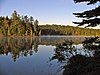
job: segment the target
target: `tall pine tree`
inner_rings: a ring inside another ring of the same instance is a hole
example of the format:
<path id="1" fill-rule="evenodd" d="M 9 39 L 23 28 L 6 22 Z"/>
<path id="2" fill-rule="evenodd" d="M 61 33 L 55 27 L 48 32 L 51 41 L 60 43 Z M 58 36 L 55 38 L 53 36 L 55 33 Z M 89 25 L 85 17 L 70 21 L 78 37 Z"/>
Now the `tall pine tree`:
<path id="1" fill-rule="evenodd" d="M 87 27 L 94 27 L 100 24 L 100 5 L 97 5 L 99 6 L 95 8 L 90 10 L 85 11 L 81 13 L 73 13 L 76 17 L 81 18 L 83 18 L 81 22 L 72 22 L 74 23 L 79 25 L 77 26 L 81 26 L 87 24 L 86 28 Z M 86 2 L 87 2 L 87 5 L 96 4 L 98 2 L 100 2 L 100 0 L 74 0 L 75 3 Z"/>

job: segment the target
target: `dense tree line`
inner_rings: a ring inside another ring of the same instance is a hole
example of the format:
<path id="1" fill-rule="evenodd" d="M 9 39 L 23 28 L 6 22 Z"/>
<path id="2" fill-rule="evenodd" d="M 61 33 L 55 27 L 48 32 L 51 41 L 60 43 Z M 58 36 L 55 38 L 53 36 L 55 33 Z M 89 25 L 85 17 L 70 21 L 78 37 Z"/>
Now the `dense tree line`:
<path id="1" fill-rule="evenodd" d="M 14 11 L 11 16 L 10 19 L 7 15 L 6 17 L 2 16 L 0 18 L 0 36 L 32 36 L 36 35 L 34 36 L 45 35 L 72 35 L 87 36 L 100 36 L 100 30 L 98 29 L 94 29 L 82 28 L 69 26 L 55 25 L 56 24 L 50 25 L 42 25 L 38 26 L 39 24 L 38 20 L 34 20 L 32 16 L 29 17 L 25 16 L 22 15 L 21 17 L 16 11 Z"/>
<path id="2" fill-rule="evenodd" d="M 79 36 L 77 35 L 82 36 L 100 36 L 100 29 L 95 29 L 83 28 L 70 26 L 66 26 L 56 25 L 40 25 L 41 33 L 41 35 L 74 35 Z"/>
<path id="3" fill-rule="evenodd" d="M 29 18 L 26 16 L 21 16 L 15 11 L 14 11 L 11 16 L 10 19 L 7 15 L 6 17 L 2 16 L 0 18 L 0 35 L 10 36 L 13 35 L 25 36 L 29 36 L 36 35 L 36 36 L 40 34 L 40 30 L 38 26 L 39 23 L 38 20 L 35 20 L 35 22 L 32 16 L 29 17 Z"/>

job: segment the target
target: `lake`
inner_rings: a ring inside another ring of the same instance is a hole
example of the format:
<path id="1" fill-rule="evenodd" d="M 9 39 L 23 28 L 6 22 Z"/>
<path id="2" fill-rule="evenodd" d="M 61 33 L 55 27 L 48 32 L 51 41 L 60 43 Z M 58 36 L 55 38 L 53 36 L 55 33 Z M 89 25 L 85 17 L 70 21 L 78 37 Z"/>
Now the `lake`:
<path id="1" fill-rule="evenodd" d="M 33 38 L 27 37 L 0 37 L 0 75 L 63 75 L 64 68 L 62 67 L 69 62 L 67 61 L 74 55 L 78 54 L 83 55 L 87 57 L 93 56 L 94 50 L 85 49 L 83 46 L 82 41 L 86 40 L 85 39 L 85 37 L 66 36 L 65 36 L 43 36 L 39 37 L 35 37 Z M 58 47 L 58 45 L 56 45 L 65 41 L 67 42 L 71 41 L 67 46 L 65 49 L 61 47 Z M 66 57 L 63 55 L 66 54 Z"/>

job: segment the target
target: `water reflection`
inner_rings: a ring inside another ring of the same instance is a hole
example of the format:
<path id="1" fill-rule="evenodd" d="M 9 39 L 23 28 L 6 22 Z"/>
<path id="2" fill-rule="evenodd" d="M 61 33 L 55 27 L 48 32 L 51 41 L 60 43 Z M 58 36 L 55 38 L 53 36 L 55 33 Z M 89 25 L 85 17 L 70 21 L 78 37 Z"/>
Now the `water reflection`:
<path id="1" fill-rule="evenodd" d="M 74 45 L 73 41 L 70 41 L 68 40 L 62 43 L 59 43 L 54 50 L 55 53 L 54 54 L 51 58 L 50 61 L 51 63 L 51 61 L 56 59 L 57 60 L 62 64 L 63 64 L 63 75 L 99 75 L 100 73 L 100 44 L 98 40 L 99 37 L 95 37 L 91 38 L 85 38 L 87 39 L 83 42 L 82 46 L 83 44 L 83 48 L 79 48 L 75 45 Z M 84 54 L 82 54 L 83 52 L 81 54 L 81 51 L 84 51 Z"/>
<path id="2" fill-rule="evenodd" d="M 35 38 L 29 37 L 1 37 L 0 40 L 0 55 L 4 55 L 4 54 L 8 55 L 9 52 L 11 54 L 14 61 L 15 63 L 16 59 L 18 59 L 20 57 L 30 55 L 30 57 L 33 53 L 37 53 L 38 51 L 38 45 L 47 45 L 56 46 L 56 44 L 61 43 L 66 39 L 66 38 L 70 40 L 74 40 L 73 43 L 81 43 L 79 42 L 85 39 L 82 37 L 77 37 L 79 38 L 73 37 L 64 37 L 66 36 L 60 37 L 55 37 L 51 36 L 53 37 L 41 36 L 43 37 L 33 37 Z M 75 47 L 70 45 L 70 47 L 71 47 L 73 48 Z M 68 49 L 70 50 L 71 48 Z"/>
<path id="3" fill-rule="evenodd" d="M 99 37 L 95 37 L 93 38 L 87 38 L 85 39 L 87 40 L 83 41 L 83 45 L 84 49 L 92 50 L 96 50 L 96 51 L 100 49 L 100 38 Z"/>
<path id="4" fill-rule="evenodd" d="M 85 38 L 83 37 L 46 37 L 43 36 L 39 37 L 33 37 L 35 38 L 29 37 L 6 37 L 0 38 L 0 71 L 3 71 L 1 73 L 8 73 L 2 75 L 33 75 L 31 74 L 38 75 L 74 75 L 93 75 L 94 71 L 96 72 L 96 75 L 98 75 L 100 67 L 100 54 L 99 49 L 100 51 L 100 45 L 98 40 L 100 39 L 96 38 L 87 38 L 85 39 L 87 40 L 82 43 L 81 43 Z M 57 71 L 57 65 L 58 61 L 61 65 L 63 73 L 62 74 L 58 72 L 56 74 L 55 71 Z M 49 60 L 50 63 L 52 60 L 53 62 L 52 62 L 53 66 L 50 67 L 47 62 Z M 92 40 L 95 39 L 95 43 L 94 41 L 88 42 L 92 39 Z M 12 57 L 13 61 L 10 60 Z M 50 59 L 48 58 L 51 57 Z M 11 67 L 10 69 L 8 68 Z M 90 73 L 92 74 L 87 74 Z M 4 61 L 1 61 L 2 60 Z M 56 60 L 54 61 L 53 60 Z M 5 71 L 7 72 L 4 72 Z"/>
<path id="5" fill-rule="evenodd" d="M 10 37 L 6 37 L 4 38 L 0 38 L 0 55 L 4 55 L 4 54 L 8 55 L 9 52 L 11 54 L 14 61 L 15 62 L 18 57 L 19 59 L 20 55 L 21 57 L 24 56 L 30 55 L 30 57 L 33 53 L 34 51 L 36 53 L 38 50 L 38 39 L 36 38 L 32 39 L 34 38 L 24 38 L 20 37 L 16 38 Z M 36 41 L 33 41 L 34 40 Z"/>

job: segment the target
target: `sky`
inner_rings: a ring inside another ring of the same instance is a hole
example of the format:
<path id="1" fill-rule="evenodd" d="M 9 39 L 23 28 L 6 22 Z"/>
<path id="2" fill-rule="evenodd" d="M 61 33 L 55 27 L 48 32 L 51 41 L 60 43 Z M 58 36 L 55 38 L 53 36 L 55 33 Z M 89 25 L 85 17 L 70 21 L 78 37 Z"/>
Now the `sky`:
<path id="1" fill-rule="evenodd" d="M 33 16 L 34 19 L 38 19 L 39 20 L 39 24 L 56 24 L 67 25 L 71 25 L 76 26 L 71 22 L 74 21 L 80 21 L 82 20 L 77 18 L 72 14 L 76 12 L 81 12 L 85 10 L 87 10 L 95 7 L 95 5 L 87 6 L 86 3 L 83 3 L 75 4 L 73 0 L 0 0 L 0 16 L 11 16 L 11 14 L 12 14 L 14 10 L 16 10 L 18 14 L 22 15 Z"/>

